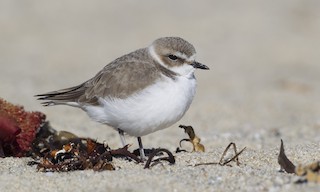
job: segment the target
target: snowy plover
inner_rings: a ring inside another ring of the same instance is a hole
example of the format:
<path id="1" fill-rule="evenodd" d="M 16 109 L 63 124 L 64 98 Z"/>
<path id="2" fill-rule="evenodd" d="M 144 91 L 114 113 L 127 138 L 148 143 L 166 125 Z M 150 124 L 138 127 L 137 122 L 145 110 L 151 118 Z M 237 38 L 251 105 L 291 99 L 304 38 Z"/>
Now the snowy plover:
<path id="1" fill-rule="evenodd" d="M 196 68 L 203 69 L 210 69 L 208 67 L 195 61 L 196 52 L 194 47 L 190 43 L 179 37 L 165 37 L 155 40 L 150 46 L 135 51 L 118 58 L 107 65 L 91 79 L 77 86 L 43 94 L 35 95 L 41 100 L 49 100 L 41 104 L 49 106 L 62 104 L 80 108 L 86 112 L 93 120 L 110 126 L 119 131 L 120 137 L 123 144 L 125 144 L 124 132 L 130 135 L 138 138 L 141 159 L 145 158 L 142 144 L 141 137 L 148 134 L 168 127 L 180 120 L 188 109 L 193 99 L 196 88 L 196 80 L 194 76 L 194 72 Z"/>

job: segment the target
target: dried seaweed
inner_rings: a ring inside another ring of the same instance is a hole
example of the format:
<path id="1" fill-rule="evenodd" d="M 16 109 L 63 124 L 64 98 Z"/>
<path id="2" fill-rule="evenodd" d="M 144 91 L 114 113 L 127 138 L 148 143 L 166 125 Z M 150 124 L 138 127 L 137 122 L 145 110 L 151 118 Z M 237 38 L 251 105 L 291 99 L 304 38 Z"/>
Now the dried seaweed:
<path id="1" fill-rule="evenodd" d="M 39 171 L 48 172 L 46 171 L 59 172 L 92 169 L 96 171 L 109 170 L 114 170 L 115 168 L 111 163 L 113 158 L 126 158 L 137 162 L 141 162 L 139 158 L 128 150 L 129 144 L 121 148 L 113 150 L 108 146 L 88 138 L 80 138 L 69 132 L 64 131 L 58 132 L 54 130 L 47 124 L 39 132 L 32 146 L 31 156 L 36 159 L 39 159 L 28 163 L 31 165 L 36 164 Z"/>
<path id="2" fill-rule="evenodd" d="M 183 128 L 188 135 L 189 137 L 189 139 L 184 139 L 180 140 L 179 145 L 181 148 L 181 144 L 184 140 L 185 141 L 192 143 L 193 147 L 192 153 L 193 152 L 205 152 L 205 147 L 200 143 L 201 139 L 196 135 L 192 126 L 179 125 L 180 128 Z M 177 151 L 182 152 L 180 151 L 184 151 L 178 148 Z"/>
<path id="3" fill-rule="evenodd" d="M 240 164 L 239 160 L 239 156 L 246 148 L 245 146 L 241 151 L 237 152 L 236 144 L 234 143 L 230 143 L 226 148 L 223 153 L 221 157 L 219 162 L 200 163 L 198 164 L 193 165 L 193 166 L 208 165 L 218 165 L 223 166 L 227 165 L 228 166 L 233 166 L 229 164 L 230 162 L 235 161 L 238 167 Z M 230 158 L 225 159 L 225 157 L 228 151 L 231 146 L 233 146 L 234 152 L 234 156 L 233 156 Z"/>
<path id="4" fill-rule="evenodd" d="M 286 171 L 288 173 L 294 173 L 295 171 L 295 166 L 287 157 L 285 153 L 283 144 L 283 140 L 281 138 L 280 152 L 278 158 L 278 162 L 280 166 L 280 171 Z"/>
<path id="5" fill-rule="evenodd" d="M 69 171 L 91 169 L 98 171 L 105 170 L 114 170 L 113 165 L 109 161 L 112 157 L 108 154 L 100 154 L 95 150 L 89 152 L 89 143 L 93 143 L 96 145 L 93 140 L 87 140 L 87 149 L 83 149 L 80 144 L 71 143 L 67 145 L 64 145 L 62 149 L 58 150 L 54 150 L 49 153 L 46 157 L 41 158 L 39 162 L 34 161 L 32 164 L 37 164 L 37 170 L 47 172 L 50 171 L 59 171 L 57 172 Z"/>
<path id="6" fill-rule="evenodd" d="M 294 173 L 299 176 L 301 176 L 301 178 L 297 181 L 295 183 L 315 182 L 320 184 L 320 161 L 317 161 L 305 166 L 300 165 L 296 166 L 288 159 L 284 152 L 284 148 L 282 138 L 281 141 L 280 152 L 278 158 L 278 162 L 281 168 L 281 170 L 283 170 L 288 173 Z"/>
<path id="7" fill-rule="evenodd" d="M 295 183 L 306 182 L 312 182 L 319 183 L 320 185 L 320 161 L 317 161 L 305 166 L 299 165 L 296 168 L 295 172 L 298 176 L 302 176 L 303 178 Z"/>
<path id="8" fill-rule="evenodd" d="M 161 162 L 159 161 L 167 161 L 171 164 L 169 165 L 175 164 L 175 159 L 173 155 L 169 150 L 161 148 L 157 148 L 159 149 L 156 149 L 150 154 L 148 159 L 144 167 L 144 169 L 152 167 L 157 164 Z M 167 157 L 161 157 L 154 160 L 154 157 L 160 155 L 161 153 L 165 153 L 169 156 Z"/>

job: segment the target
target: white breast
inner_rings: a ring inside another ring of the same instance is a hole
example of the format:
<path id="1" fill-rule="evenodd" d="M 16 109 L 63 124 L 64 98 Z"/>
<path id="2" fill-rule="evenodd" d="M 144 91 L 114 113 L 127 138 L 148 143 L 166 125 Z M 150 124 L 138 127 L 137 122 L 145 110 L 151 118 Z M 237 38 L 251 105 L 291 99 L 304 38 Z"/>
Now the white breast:
<path id="1" fill-rule="evenodd" d="M 100 98 L 99 100 L 102 106 L 84 106 L 82 107 L 88 114 L 91 118 L 99 122 L 109 125 L 116 129 L 119 128 L 130 135 L 135 136 L 142 136 L 170 126 L 182 118 L 182 117 L 188 109 L 193 99 L 196 88 L 196 81 L 192 75 L 188 78 L 184 76 L 179 76 L 174 80 L 167 77 L 164 77 L 159 81 L 136 94 L 133 95 L 125 99 L 120 99 Z"/>

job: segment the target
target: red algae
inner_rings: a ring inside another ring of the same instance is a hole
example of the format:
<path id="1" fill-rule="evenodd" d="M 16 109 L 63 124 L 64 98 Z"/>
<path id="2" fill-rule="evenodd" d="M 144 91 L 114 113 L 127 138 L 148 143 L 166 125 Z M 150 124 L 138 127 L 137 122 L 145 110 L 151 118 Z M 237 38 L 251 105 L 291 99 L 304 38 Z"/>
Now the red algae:
<path id="1" fill-rule="evenodd" d="M 0 157 L 11 156 L 20 157 L 25 156 L 27 152 L 31 150 L 31 145 L 36 136 L 37 131 L 44 123 L 46 118 L 44 114 L 40 112 L 28 112 L 24 110 L 23 106 L 15 105 L 8 102 L 1 98 L 0 99 Z"/>

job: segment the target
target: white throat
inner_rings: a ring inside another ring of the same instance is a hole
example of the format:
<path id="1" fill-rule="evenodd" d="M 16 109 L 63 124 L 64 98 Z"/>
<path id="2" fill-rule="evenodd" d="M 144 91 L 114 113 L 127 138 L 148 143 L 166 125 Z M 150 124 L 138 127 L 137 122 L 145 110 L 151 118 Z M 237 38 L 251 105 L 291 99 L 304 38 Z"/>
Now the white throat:
<path id="1" fill-rule="evenodd" d="M 170 68 L 170 70 L 176 73 L 181 75 L 182 76 L 189 78 L 194 78 L 194 74 L 195 68 L 192 66 L 188 64 L 183 64 L 183 65 L 175 67 Z"/>

